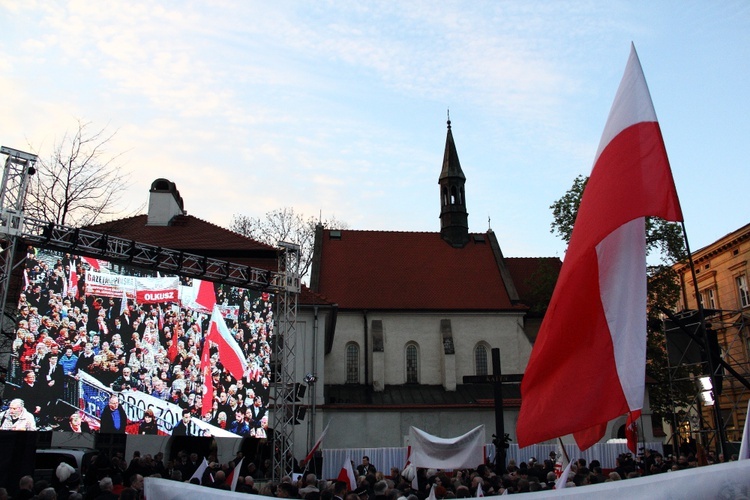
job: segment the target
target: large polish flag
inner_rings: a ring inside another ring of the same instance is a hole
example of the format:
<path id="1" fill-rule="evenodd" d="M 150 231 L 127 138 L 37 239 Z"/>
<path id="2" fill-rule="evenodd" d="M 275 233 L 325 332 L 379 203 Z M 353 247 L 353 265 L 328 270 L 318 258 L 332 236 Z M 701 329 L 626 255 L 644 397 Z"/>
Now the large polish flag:
<path id="1" fill-rule="evenodd" d="M 237 342 L 232 336 L 220 311 L 218 305 L 214 304 L 208 332 L 206 336 L 206 342 L 210 341 L 218 345 L 219 360 L 222 364 L 232 375 L 236 379 L 241 379 L 248 370 L 248 365 L 247 360 Z"/>
<path id="2" fill-rule="evenodd" d="M 631 411 L 642 408 L 645 382 L 646 344 L 646 257 L 645 216 L 656 216 L 671 221 L 682 221 L 682 214 L 659 125 L 635 48 L 631 45 L 631 53 L 604 130 L 591 174 L 583 195 L 565 259 L 521 385 L 522 401 L 517 427 L 518 445 L 523 447 L 572 433 L 583 451 L 602 438 L 608 421 Z"/>

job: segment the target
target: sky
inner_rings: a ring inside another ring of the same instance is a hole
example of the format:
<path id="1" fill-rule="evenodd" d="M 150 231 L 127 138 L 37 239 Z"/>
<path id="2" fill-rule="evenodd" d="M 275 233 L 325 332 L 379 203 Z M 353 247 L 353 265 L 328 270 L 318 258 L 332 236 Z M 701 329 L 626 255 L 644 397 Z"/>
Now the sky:
<path id="1" fill-rule="evenodd" d="M 145 212 L 150 184 L 159 177 L 175 182 L 189 214 L 227 228 L 236 213 L 257 218 L 274 209 L 290 207 L 303 215 L 344 220 L 352 230 L 439 231 L 439 177 L 445 143 L 448 110 L 466 185 L 470 232 L 494 230 L 506 257 L 564 256 L 566 244 L 550 231 L 552 203 L 570 189 L 576 176 L 588 174 L 633 42 L 638 52 L 667 148 L 692 250 L 697 250 L 749 222 L 747 203 L 750 115 L 750 1 L 722 1 L 423 1 L 362 2 L 342 1 L 70 1 L 0 0 L 0 145 L 45 156 L 80 121 L 115 134 L 106 149 L 130 176 L 120 213 Z"/>

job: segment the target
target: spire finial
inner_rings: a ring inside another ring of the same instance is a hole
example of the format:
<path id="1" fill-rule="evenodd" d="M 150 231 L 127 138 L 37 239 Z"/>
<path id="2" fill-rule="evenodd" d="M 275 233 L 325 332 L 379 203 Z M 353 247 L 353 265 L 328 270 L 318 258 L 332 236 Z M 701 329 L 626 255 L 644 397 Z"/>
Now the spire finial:
<path id="1" fill-rule="evenodd" d="M 491 217 L 488 213 L 488 230 L 492 230 L 491 225 Z"/>
<path id="2" fill-rule="evenodd" d="M 447 112 L 447 128 L 450 129 L 451 129 L 450 111 L 448 107 Z"/>

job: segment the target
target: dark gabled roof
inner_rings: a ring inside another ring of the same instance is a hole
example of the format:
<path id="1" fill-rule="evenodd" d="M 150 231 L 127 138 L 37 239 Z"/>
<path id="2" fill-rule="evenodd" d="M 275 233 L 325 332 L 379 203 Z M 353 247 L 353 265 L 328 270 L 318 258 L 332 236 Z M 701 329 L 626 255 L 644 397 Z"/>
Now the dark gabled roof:
<path id="1" fill-rule="evenodd" d="M 462 248 L 455 248 L 441 239 L 440 233 L 379 231 L 323 230 L 322 236 L 318 287 L 316 291 L 343 309 L 396 310 L 463 310 L 467 311 L 490 310 L 526 310 L 525 306 L 511 302 L 488 237 L 484 234 L 470 235 L 470 242 Z"/>
<path id="2" fill-rule="evenodd" d="M 558 257 L 523 257 L 519 258 L 505 257 L 505 263 L 512 277 L 521 302 L 529 306 L 531 314 L 537 313 L 541 315 L 545 311 L 550 299 L 563 262 Z"/>
<path id="3" fill-rule="evenodd" d="M 190 215 L 176 215 L 169 226 L 150 226 L 146 224 L 147 214 L 136 216 L 93 225 L 87 229 L 162 247 L 180 250 L 192 249 L 197 250 L 243 250 L 254 251 L 258 250 L 276 252 L 275 248 L 198 218 Z"/>
<path id="4" fill-rule="evenodd" d="M 386 385 L 383 391 L 373 391 L 371 387 L 357 384 L 324 385 L 325 404 L 328 408 L 335 406 L 345 408 L 364 406 L 371 408 L 375 406 L 383 408 L 397 408 L 427 406 L 434 407 L 494 407 L 494 390 L 491 384 L 458 384 L 455 391 L 448 391 L 439 385 L 406 384 L 402 385 Z M 514 400 L 520 401 L 520 384 L 504 384 L 502 389 L 503 400 L 512 406 Z"/>
<path id="5" fill-rule="evenodd" d="M 177 215 L 168 226 L 146 225 L 147 214 L 136 216 L 93 225 L 85 229 L 164 248 L 173 249 L 248 266 L 265 269 L 278 269 L 277 250 L 273 247 L 190 215 Z"/>

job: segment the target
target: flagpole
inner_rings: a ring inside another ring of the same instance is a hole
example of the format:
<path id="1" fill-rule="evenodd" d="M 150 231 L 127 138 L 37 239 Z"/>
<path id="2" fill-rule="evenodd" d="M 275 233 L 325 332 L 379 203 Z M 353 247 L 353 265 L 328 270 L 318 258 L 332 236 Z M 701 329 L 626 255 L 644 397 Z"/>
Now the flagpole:
<path id="1" fill-rule="evenodd" d="M 716 372 L 717 368 L 713 362 L 713 355 L 712 348 L 707 338 L 705 322 L 705 315 L 697 280 L 697 275 L 695 270 L 695 266 L 689 244 L 685 223 L 681 220 L 681 225 L 694 289 L 698 311 L 699 319 L 699 335 L 703 342 L 708 364 L 712 388 L 716 388 Z M 716 397 L 713 407 L 715 420 L 719 441 L 719 453 L 724 455 L 725 460 L 729 459 L 727 455 L 728 448 L 719 401 Z"/>
<path id="2" fill-rule="evenodd" d="M 558 441 L 563 454 L 564 459 L 569 463 L 570 461 L 567 451 L 560 437 L 558 437 Z"/>

